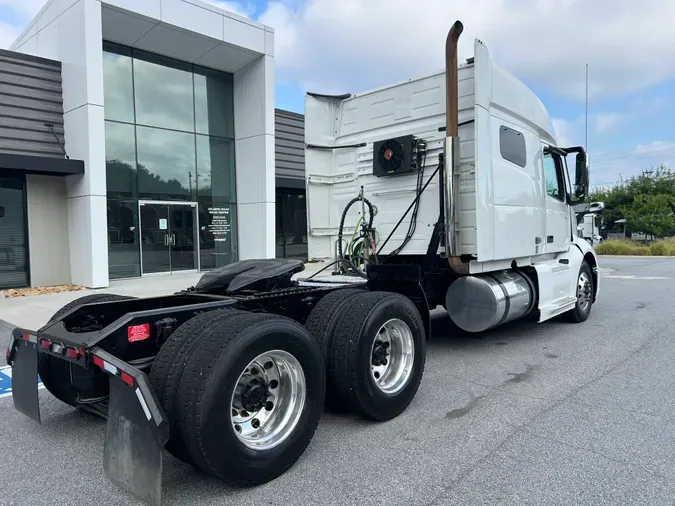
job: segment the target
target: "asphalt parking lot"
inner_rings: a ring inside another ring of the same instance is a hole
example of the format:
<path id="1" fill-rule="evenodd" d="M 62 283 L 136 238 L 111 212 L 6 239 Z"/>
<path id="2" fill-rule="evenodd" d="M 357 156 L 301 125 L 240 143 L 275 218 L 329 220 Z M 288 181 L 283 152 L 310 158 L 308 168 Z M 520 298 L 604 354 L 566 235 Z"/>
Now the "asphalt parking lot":
<path id="1" fill-rule="evenodd" d="M 433 321 L 434 337 L 428 351 L 426 371 L 418 394 L 409 409 L 395 420 L 382 424 L 326 413 L 308 450 L 290 471 L 266 486 L 245 490 L 231 489 L 166 455 L 164 477 L 165 504 L 179 505 L 274 505 L 345 504 L 389 505 L 582 504 L 673 504 L 675 497 L 675 333 L 675 259 L 603 259 L 602 294 L 588 321 L 580 326 L 555 321 L 542 324 L 517 322 L 479 336 L 447 335 L 447 318 L 437 314 Z M 105 421 L 70 410 L 41 389 L 42 427 L 14 410 L 10 397 L 0 398 L 0 505 L 98 505 L 141 504 L 106 480 L 101 463 Z"/>

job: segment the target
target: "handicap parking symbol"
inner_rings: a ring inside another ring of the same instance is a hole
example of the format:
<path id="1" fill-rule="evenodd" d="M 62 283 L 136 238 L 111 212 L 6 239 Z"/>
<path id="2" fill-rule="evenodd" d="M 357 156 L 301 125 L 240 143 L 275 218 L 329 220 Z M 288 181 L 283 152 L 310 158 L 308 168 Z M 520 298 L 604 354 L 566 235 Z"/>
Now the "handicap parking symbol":
<path id="1" fill-rule="evenodd" d="M 0 398 L 8 397 L 12 395 L 12 371 L 11 366 L 6 366 L 4 367 L 0 367 Z M 37 377 L 38 389 L 44 388 L 44 387 L 39 376 Z"/>

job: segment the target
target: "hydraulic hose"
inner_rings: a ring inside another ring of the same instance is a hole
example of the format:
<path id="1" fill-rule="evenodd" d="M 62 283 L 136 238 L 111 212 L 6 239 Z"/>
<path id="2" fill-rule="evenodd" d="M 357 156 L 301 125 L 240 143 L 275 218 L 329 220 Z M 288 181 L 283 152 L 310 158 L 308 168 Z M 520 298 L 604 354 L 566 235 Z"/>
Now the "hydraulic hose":
<path id="1" fill-rule="evenodd" d="M 358 196 L 349 201 L 345 207 L 342 214 L 338 231 L 338 260 L 342 259 L 343 256 L 342 243 L 344 224 L 347 214 L 352 205 L 363 200 L 364 203 L 368 206 L 369 218 L 367 228 L 371 230 L 372 226 L 374 217 L 374 212 L 373 207 L 371 203 L 366 197 Z"/>

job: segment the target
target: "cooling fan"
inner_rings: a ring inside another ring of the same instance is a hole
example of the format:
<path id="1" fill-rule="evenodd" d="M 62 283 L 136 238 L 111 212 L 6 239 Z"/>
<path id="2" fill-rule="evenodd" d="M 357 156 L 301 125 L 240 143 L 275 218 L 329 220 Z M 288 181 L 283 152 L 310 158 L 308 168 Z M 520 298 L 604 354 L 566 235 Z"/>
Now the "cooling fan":
<path id="1" fill-rule="evenodd" d="M 416 169 L 414 158 L 414 138 L 411 134 L 403 137 L 391 138 L 375 142 L 373 145 L 373 174 L 379 177 L 389 176 L 408 173 Z"/>
<path id="2" fill-rule="evenodd" d="M 378 164 L 389 173 L 394 172 L 401 167 L 405 154 L 403 146 L 399 141 L 393 139 L 389 139 L 382 144 L 378 153 Z"/>

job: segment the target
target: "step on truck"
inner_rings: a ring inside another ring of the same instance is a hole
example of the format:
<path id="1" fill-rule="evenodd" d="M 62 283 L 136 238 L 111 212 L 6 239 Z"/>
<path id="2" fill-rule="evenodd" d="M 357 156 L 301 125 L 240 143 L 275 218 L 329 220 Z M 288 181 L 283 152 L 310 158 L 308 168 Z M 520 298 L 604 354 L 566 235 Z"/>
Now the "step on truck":
<path id="1" fill-rule="evenodd" d="M 583 147 L 558 147 L 550 119 L 540 100 L 522 83 L 492 61 L 485 45 L 476 39 L 473 57 L 458 65 L 457 44 L 463 25 L 456 21 L 446 38 L 446 71 L 355 95 L 332 96 L 310 93 L 306 95 L 306 177 L 308 208 L 308 245 L 310 258 L 327 261 L 323 270 L 306 276 L 304 262 L 282 259 L 244 260 L 204 273 L 196 285 L 169 296 L 138 298 L 107 294 L 87 295 L 61 308 L 40 330 L 14 329 L 6 356 L 12 368 L 14 407 L 40 424 L 37 375 L 49 392 L 63 403 L 107 418 L 102 464 L 108 478 L 149 504 L 161 504 L 164 451 L 231 485 L 252 486 L 271 481 L 290 468 L 310 444 L 325 404 L 376 421 L 390 420 L 405 411 L 417 393 L 424 370 L 426 345 L 431 335 L 430 312 L 443 305 L 455 326 L 467 332 L 480 332 L 526 316 L 541 322 L 559 316 L 574 323 L 586 321 L 599 291 L 598 260 L 589 243 L 577 237 L 573 207 L 585 201 L 589 183 L 589 161 Z"/>

